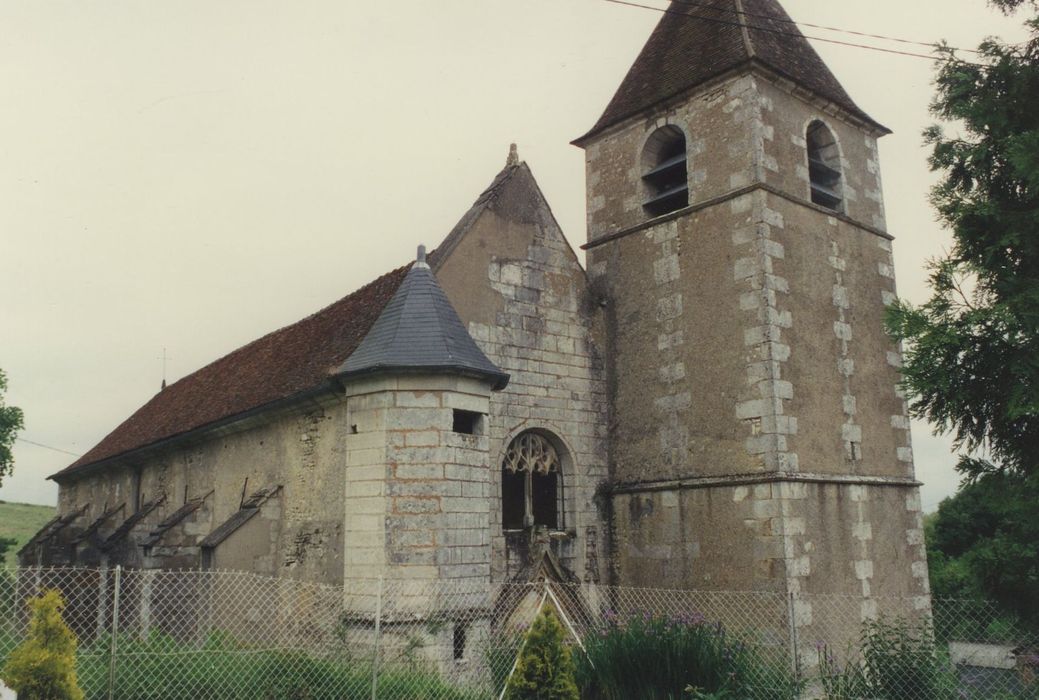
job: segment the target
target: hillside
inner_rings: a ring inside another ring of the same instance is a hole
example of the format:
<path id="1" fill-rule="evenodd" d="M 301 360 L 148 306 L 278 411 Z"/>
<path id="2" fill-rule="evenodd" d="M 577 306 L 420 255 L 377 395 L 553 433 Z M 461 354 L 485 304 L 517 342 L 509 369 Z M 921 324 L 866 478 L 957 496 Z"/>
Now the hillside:
<path id="1" fill-rule="evenodd" d="M 14 538 L 18 543 L 8 550 L 5 565 L 14 566 L 16 562 L 16 553 L 21 546 L 46 523 L 54 517 L 56 511 L 56 507 L 14 503 L 0 501 L 0 538 Z"/>

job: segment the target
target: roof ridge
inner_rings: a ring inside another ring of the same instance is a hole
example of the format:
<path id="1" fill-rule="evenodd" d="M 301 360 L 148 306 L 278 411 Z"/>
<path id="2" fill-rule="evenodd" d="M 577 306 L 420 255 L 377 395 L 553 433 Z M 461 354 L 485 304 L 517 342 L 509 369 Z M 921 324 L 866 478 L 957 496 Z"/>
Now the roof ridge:
<path id="1" fill-rule="evenodd" d="M 494 199 L 493 195 L 500 191 L 519 169 L 528 167 L 523 160 L 515 164 L 508 163 L 499 171 L 490 184 L 485 188 L 446 236 L 436 250 L 438 257 L 432 262 L 431 266 L 435 271 L 442 261 L 446 260 L 476 219 Z"/>
<path id="2" fill-rule="evenodd" d="M 756 51 L 750 35 L 746 14 L 741 0 L 734 0 L 736 16 L 741 26 L 741 30 L 748 58 L 753 59 L 756 55 Z"/>

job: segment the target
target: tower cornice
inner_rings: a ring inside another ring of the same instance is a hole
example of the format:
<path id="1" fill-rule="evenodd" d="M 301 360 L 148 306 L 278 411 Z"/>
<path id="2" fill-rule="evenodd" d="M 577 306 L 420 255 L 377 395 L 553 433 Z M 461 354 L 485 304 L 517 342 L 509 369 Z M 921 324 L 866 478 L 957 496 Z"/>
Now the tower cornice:
<path id="1" fill-rule="evenodd" d="M 677 218 L 703 210 L 722 205 L 737 198 L 760 191 L 766 192 L 811 209 L 829 217 L 835 218 L 886 240 L 894 240 L 894 236 L 883 230 L 852 218 L 842 213 L 831 210 L 764 183 L 756 183 L 733 190 L 717 197 L 685 207 L 656 218 L 604 235 L 581 246 L 582 250 L 589 250 L 609 242 L 617 240 Z"/>

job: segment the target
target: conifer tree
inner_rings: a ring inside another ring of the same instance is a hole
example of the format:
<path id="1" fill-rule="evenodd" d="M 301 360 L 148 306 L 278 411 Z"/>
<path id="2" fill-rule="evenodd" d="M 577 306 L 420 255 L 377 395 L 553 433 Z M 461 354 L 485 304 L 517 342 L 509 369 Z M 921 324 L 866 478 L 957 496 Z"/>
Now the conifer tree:
<path id="1" fill-rule="evenodd" d="M 526 642 L 521 650 L 515 671 L 507 686 L 504 700 L 579 700 L 580 696 L 574 677 L 574 665 L 569 648 L 564 643 L 564 631 L 555 614 L 547 607 L 536 618 L 527 635 Z"/>
<path id="2" fill-rule="evenodd" d="M 0 673 L 0 679 L 19 695 L 20 700 L 83 700 L 84 694 L 78 684 L 75 668 L 76 637 L 60 615 L 66 603 L 59 592 L 51 589 L 41 596 L 27 601 L 32 614 L 30 621 L 28 638 L 12 652 Z"/>

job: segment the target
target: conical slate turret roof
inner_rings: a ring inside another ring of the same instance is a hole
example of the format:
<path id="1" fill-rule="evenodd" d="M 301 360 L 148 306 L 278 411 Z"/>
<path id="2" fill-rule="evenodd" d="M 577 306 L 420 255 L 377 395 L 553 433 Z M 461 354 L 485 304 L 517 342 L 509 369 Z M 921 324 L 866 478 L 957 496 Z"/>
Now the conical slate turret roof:
<path id="1" fill-rule="evenodd" d="M 420 248 L 419 257 L 364 339 L 339 369 L 340 376 L 347 378 L 367 374 L 418 371 L 460 374 L 490 380 L 495 390 L 501 390 L 508 384 L 509 376 L 492 363 L 474 342 L 426 262 L 424 248 Z"/>
<path id="2" fill-rule="evenodd" d="M 596 125 L 585 135 L 575 141 L 579 145 L 586 139 L 609 127 L 738 67 L 755 62 L 762 64 L 818 95 L 831 101 L 861 120 L 882 131 L 888 131 L 858 107 L 776 0 L 673 0 Z"/>

